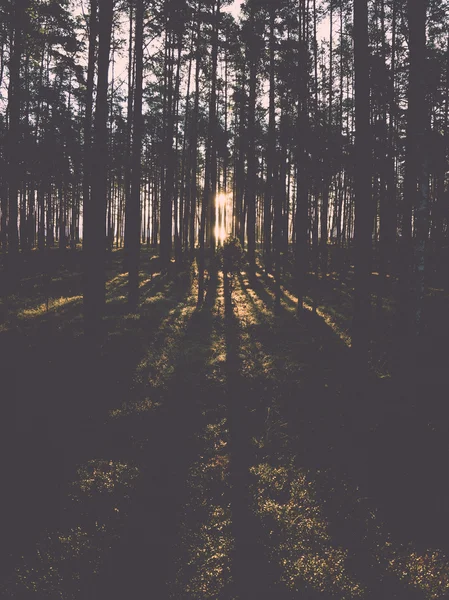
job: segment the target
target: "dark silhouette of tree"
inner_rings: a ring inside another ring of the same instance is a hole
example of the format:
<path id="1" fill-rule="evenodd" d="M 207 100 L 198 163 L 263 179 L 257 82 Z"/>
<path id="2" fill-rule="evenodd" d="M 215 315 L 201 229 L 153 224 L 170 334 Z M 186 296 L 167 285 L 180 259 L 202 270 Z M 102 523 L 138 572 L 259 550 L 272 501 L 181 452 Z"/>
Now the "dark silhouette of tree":
<path id="1" fill-rule="evenodd" d="M 107 0 L 99 0 L 98 27 L 99 38 L 98 47 L 98 76 L 95 108 L 94 137 L 91 164 L 91 189 L 90 206 L 84 216 L 85 220 L 84 239 L 84 275 L 85 279 L 84 302 L 85 332 L 90 335 L 97 334 L 103 313 L 105 301 L 105 289 L 106 211 L 108 187 L 108 77 L 113 15 L 113 4 Z"/>
<path id="2" fill-rule="evenodd" d="M 276 133 L 275 110 L 275 45 L 276 41 L 275 34 L 276 6 L 270 2 L 268 7 L 269 21 L 269 116 L 267 146 L 266 171 L 266 183 L 264 197 L 263 221 L 264 225 L 263 234 L 263 247 L 265 267 L 266 271 L 270 273 L 272 258 L 271 254 L 272 246 L 272 211 L 274 191 L 275 188 L 274 181 L 276 154 Z"/>
<path id="3" fill-rule="evenodd" d="M 308 150 L 309 125 L 308 106 L 309 102 L 308 93 L 309 89 L 308 82 L 308 61 L 307 42 L 305 35 L 307 15 L 305 2 L 301 2 L 299 6 L 298 25 L 298 40 L 299 44 L 298 55 L 298 71 L 297 75 L 298 81 L 298 110 L 297 114 L 298 132 L 297 164 L 296 169 L 297 176 L 295 222 L 296 262 L 298 298 L 297 310 L 299 315 L 304 308 L 304 298 L 307 292 L 306 279 L 309 266 L 308 242 L 309 220 L 309 206 L 308 197 L 309 193 Z"/>
<path id="4" fill-rule="evenodd" d="M 9 119 L 9 127 L 7 135 L 8 197 L 8 249 L 10 261 L 9 267 L 11 272 L 16 268 L 19 249 L 18 206 L 18 195 L 21 182 L 20 150 L 21 144 L 20 119 L 23 95 L 21 75 L 21 63 L 24 50 L 24 32 L 26 25 L 26 12 L 28 5 L 27 0 L 19 0 L 15 3 L 13 15 L 13 32 L 11 54 L 9 66 L 8 111 Z"/>
<path id="5" fill-rule="evenodd" d="M 352 344 L 354 355 L 361 369 L 365 370 L 368 363 L 368 355 L 370 336 L 371 303 L 370 288 L 373 214 L 372 195 L 370 110 L 370 90 L 369 67 L 370 59 L 368 43 L 368 10 L 366 1 L 355 2 L 354 9 L 354 44 L 355 66 L 355 125 L 356 129 L 355 150 L 355 200 L 356 204 L 354 241 L 355 247 L 355 262 L 354 279 L 355 287 Z"/>
<path id="6" fill-rule="evenodd" d="M 92 0 L 90 6 L 89 29 L 89 40 L 88 63 L 85 105 L 84 128 L 84 168 L 83 191 L 84 219 L 84 232 L 90 224 L 88 211 L 91 205 L 91 171 L 92 149 L 92 129 L 93 101 L 97 34 L 98 4 L 97 0 Z M 83 240 L 85 244 L 84 235 Z"/>
<path id="7" fill-rule="evenodd" d="M 247 130 L 248 143 L 247 156 L 247 168 L 244 201 L 245 200 L 247 244 L 247 253 L 250 272 L 253 276 L 255 272 L 256 248 L 256 198 L 257 176 L 256 137 L 256 113 L 257 91 L 257 79 L 260 56 L 260 39 L 258 33 L 258 23 L 256 2 L 248 1 L 247 9 L 248 13 L 245 32 L 246 48 L 246 58 L 248 66 L 249 80 Z"/>
<path id="8" fill-rule="evenodd" d="M 143 38 L 144 16 L 144 0 L 137 0 L 136 9 L 135 43 L 136 55 L 135 60 L 136 80 L 134 94 L 133 119 L 133 132 L 131 162 L 132 166 L 131 175 L 131 192 L 127 214 L 128 248 L 128 257 L 127 264 L 129 271 L 129 283 L 128 300 L 131 310 L 136 310 L 139 299 L 139 266 L 141 218 L 141 173 L 143 124 L 142 105 L 143 83 Z"/>
<path id="9" fill-rule="evenodd" d="M 406 190 L 410 195 L 405 201 L 414 211 L 414 223 L 415 235 L 413 265 L 415 269 L 414 296 L 412 300 L 414 329 L 416 334 L 423 332 L 423 303 L 426 284 L 425 267 L 427 242 L 429 235 L 429 197 L 428 130 L 429 112 L 426 99 L 426 42 L 427 0 L 422 0 L 417 2 L 408 2 L 410 61 L 410 69 L 408 126 L 408 157 L 412 164 L 407 169 L 407 175 L 404 184 Z M 407 232 L 409 228 L 407 220 Z"/>

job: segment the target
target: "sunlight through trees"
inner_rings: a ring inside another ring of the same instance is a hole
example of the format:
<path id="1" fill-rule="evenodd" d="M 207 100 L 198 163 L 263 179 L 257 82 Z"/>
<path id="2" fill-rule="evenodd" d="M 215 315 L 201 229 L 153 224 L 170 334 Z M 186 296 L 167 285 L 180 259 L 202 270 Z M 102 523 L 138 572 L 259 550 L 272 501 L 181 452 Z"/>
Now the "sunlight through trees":
<path id="1" fill-rule="evenodd" d="M 449 0 L 4 0 L 0 5 L 0 373 L 5 510 L 1 526 L 0 595 L 6 598 L 137 598 L 141 597 L 197 599 L 394 598 L 443 599 L 449 591 L 449 545 L 445 535 L 449 504 L 447 376 L 449 354 Z"/>

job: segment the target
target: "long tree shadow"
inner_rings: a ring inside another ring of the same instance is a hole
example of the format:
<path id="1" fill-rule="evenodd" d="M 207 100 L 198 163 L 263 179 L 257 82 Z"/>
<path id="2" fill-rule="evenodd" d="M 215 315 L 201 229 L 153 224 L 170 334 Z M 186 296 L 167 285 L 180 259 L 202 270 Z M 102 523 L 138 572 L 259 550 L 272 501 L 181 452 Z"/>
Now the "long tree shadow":
<path id="1" fill-rule="evenodd" d="M 276 388 L 281 384 L 284 391 L 281 401 L 289 434 L 297 439 L 303 459 L 309 461 L 310 466 L 321 469 L 329 465 L 331 448 L 333 452 L 337 443 L 335 436 L 339 432 L 336 426 L 342 416 L 339 412 L 337 403 L 329 402 L 331 379 L 330 362 L 327 356 L 329 341 L 326 337 L 332 334 L 325 325 L 316 329 L 312 337 L 305 326 L 300 324 L 282 301 L 280 315 L 275 318 L 269 309 L 270 303 L 266 298 L 271 294 L 260 284 L 253 286 L 241 275 L 239 279 L 240 288 L 257 318 L 256 323 L 251 326 L 254 335 L 270 355 L 276 357 L 273 365 L 276 370 L 277 379 L 270 377 L 267 382 L 260 384 L 272 387 L 272 393 L 276 393 Z M 314 398 L 313 402 L 302 402 L 295 400 L 299 394 L 305 398 Z M 317 427 L 321 430 L 325 443 L 316 435 Z M 332 382 L 332 390 L 338 387 L 337 382 Z M 337 381 L 341 383 L 342 368 Z M 307 320 L 313 319 L 313 315 L 308 315 Z M 289 300 L 287 296 L 285 302 Z"/>
<path id="2" fill-rule="evenodd" d="M 442 524 L 448 522 L 447 501 L 449 497 L 449 479 L 447 475 L 447 457 L 449 450 L 447 436 L 447 414 L 437 406 L 441 401 L 441 387 L 436 376 L 433 387 L 423 385 L 429 376 L 421 366 L 410 366 L 410 370 L 421 368 L 425 378 L 416 377 L 418 384 L 405 396 L 401 384 L 394 378 L 377 377 L 373 372 L 362 389 L 354 389 L 355 374 L 351 353 L 339 328 L 324 315 L 309 315 L 303 322 L 311 336 L 320 339 L 320 359 L 315 362 L 314 380 L 327 379 L 327 388 L 320 395 L 326 398 L 328 431 L 336 430 L 332 422 L 338 423 L 341 432 L 338 457 L 342 469 L 351 471 L 354 478 L 363 486 L 366 495 L 374 499 L 398 536 L 405 541 L 413 534 L 414 540 L 422 550 L 430 546 L 437 546 L 449 553 L 449 548 Z M 292 299 L 288 291 L 291 281 L 287 279 L 283 297 Z M 337 403 L 338 416 L 334 409 Z"/>
<path id="3" fill-rule="evenodd" d="M 205 424 L 205 406 L 210 400 L 206 376 L 213 342 L 214 309 L 217 291 L 217 283 L 210 280 L 204 306 L 193 310 L 169 361 L 170 376 L 158 398 L 160 405 L 136 428 L 135 420 L 131 428 L 135 437 L 140 431 L 141 439 L 137 445 L 140 449 L 136 458 L 141 475 L 132 503 L 130 516 L 124 525 L 124 535 L 114 549 L 96 589 L 97 596 L 112 598 L 139 597 L 145 592 L 156 598 L 170 598 L 176 577 L 177 559 L 183 554 L 180 533 L 185 515 L 184 509 L 189 494 L 188 473 L 198 453 L 197 437 Z"/>
<path id="4" fill-rule="evenodd" d="M 244 598 L 254 597 L 261 598 L 282 598 L 282 590 L 273 588 L 279 577 L 274 565 L 268 561 L 265 551 L 260 524 L 255 514 L 251 488 L 253 481 L 251 470 L 255 456 L 253 437 L 258 429 L 254 419 L 255 413 L 260 410 L 257 392 L 242 374 L 242 358 L 240 340 L 240 332 L 241 324 L 234 311 L 229 278 L 225 274 L 224 281 L 226 364 L 226 388 L 228 412 L 229 450 L 229 472 L 231 519 L 234 544 L 232 555 L 231 570 L 232 576 L 231 597 Z"/>
<path id="5" fill-rule="evenodd" d="M 159 326 L 177 306 L 182 306 L 190 292 L 191 281 L 185 276 L 166 287 L 166 297 L 152 302 L 152 315 L 147 319 L 123 319 L 110 335 L 101 352 L 94 355 L 86 351 L 84 340 L 68 330 L 61 332 L 52 327 L 47 337 L 42 338 L 38 329 L 35 338 L 21 338 L 19 333 L 6 336 L 11 364 L 16 370 L 19 365 L 28 376 L 11 378 L 7 405 L 10 409 L 8 426 L 2 439 L 5 446 L 3 471 L 10 482 L 3 495 L 4 502 L 7 506 L 5 523 L 2 529 L 2 540 L 5 556 L 2 562 L 3 580 L 7 581 L 18 562 L 18 557 L 29 555 L 37 540 L 48 530 L 65 529 L 68 517 L 63 509 L 69 485 L 73 479 L 76 466 L 92 459 L 119 456 L 130 444 L 126 434 L 111 435 L 111 428 L 106 425 L 108 411 L 120 406 L 129 393 L 136 369 L 145 351 L 145 336 L 155 335 Z"/>
<path id="6" fill-rule="evenodd" d="M 195 310 L 195 297 L 182 277 L 165 289 L 162 284 L 138 313 L 116 323 L 103 355 L 91 367 L 98 381 L 91 389 L 87 377 L 88 359 L 68 362 L 59 344 L 46 356 L 63 368 L 64 380 L 47 366 L 47 389 L 55 404 L 68 377 L 77 393 L 85 393 L 87 402 L 99 401 L 101 407 L 89 426 L 77 420 L 68 430 L 55 418 L 47 435 L 60 440 L 49 449 L 48 460 L 61 449 L 65 432 L 91 433 L 84 452 L 75 438 L 68 444 L 75 452 L 67 463 L 83 461 L 70 488 L 72 500 L 67 504 L 67 485 L 58 496 L 60 511 L 47 521 L 56 528 L 41 537 L 35 558 L 20 565 L 17 582 L 4 597 L 48 597 L 117 598 L 149 596 L 157 598 L 293 598 L 300 594 L 307 598 L 391 597 L 411 599 L 414 592 L 398 581 L 400 577 L 422 589 L 416 596 L 441 597 L 441 589 L 449 589 L 449 571 L 441 568 L 438 554 L 421 554 L 406 548 L 399 551 L 376 514 L 376 503 L 357 488 L 367 454 L 362 455 L 360 433 L 354 445 L 353 431 L 337 431 L 341 422 L 347 424 L 338 404 L 344 400 L 344 374 L 332 372 L 332 356 L 347 356 L 347 349 L 337 334 L 318 318 L 299 324 L 288 310 L 289 296 L 279 317 L 271 317 L 266 289 L 262 298 L 243 281 L 234 306 L 226 288 L 222 320 L 218 280 L 211 280 L 203 309 Z M 243 308 L 245 298 L 255 318 L 249 320 Z M 76 394 L 70 388 L 66 399 L 76 403 Z M 354 446 L 361 452 L 359 457 L 351 457 Z M 101 418 L 110 409 L 106 426 Z M 32 448 L 26 445 L 25 461 Z M 367 588 L 362 589 L 351 573 Z"/>
<path id="7" fill-rule="evenodd" d="M 237 303 L 242 313 L 246 312 L 244 338 L 245 354 L 252 356 L 251 375 L 253 389 L 260 400 L 257 407 L 256 462 L 252 470 L 255 480 L 251 489 L 257 504 L 257 514 L 264 528 L 264 543 L 273 571 L 276 565 L 276 593 L 270 597 L 284 596 L 292 599 L 299 593 L 308 598 L 327 598 L 339 593 L 342 597 L 358 597 L 362 591 L 360 585 L 351 578 L 346 568 L 345 550 L 331 541 L 317 494 L 313 487 L 314 477 L 304 469 L 302 445 L 307 446 L 298 429 L 298 421 L 306 419 L 301 408 L 301 394 L 307 394 L 305 351 L 312 360 L 310 342 L 303 334 L 290 314 L 284 309 L 276 318 L 266 307 L 266 303 L 257 297 L 246 278 L 241 277 Z M 295 465 L 297 456 L 301 457 L 301 468 Z M 316 432 L 309 435 L 313 441 L 317 436 Z"/>
<path id="8" fill-rule="evenodd" d="M 367 399 L 376 398 L 372 392 L 365 397 L 345 397 L 352 389 L 345 379 L 351 375 L 351 359 L 347 349 L 337 334 L 317 316 L 298 323 L 292 315 L 283 322 L 277 320 L 277 327 L 267 328 L 265 322 L 260 332 L 254 331 L 254 337 L 266 346 L 268 352 L 279 352 L 283 357 L 285 366 L 289 364 L 289 346 L 295 338 L 308 340 L 308 347 L 295 357 L 297 365 L 303 372 L 299 381 L 290 386 L 286 377 L 281 385 L 283 399 L 279 406 L 291 441 L 293 454 L 299 458 L 299 464 L 308 468 L 319 486 L 322 503 L 332 523 L 332 534 L 350 553 L 352 569 L 373 594 L 395 593 L 400 597 L 412 597 L 413 591 L 405 588 L 391 572 L 393 564 L 404 564 L 406 559 L 391 558 L 387 549 L 392 546 L 384 528 L 384 519 L 388 520 L 388 528 L 399 534 L 399 542 L 420 539 L 415 528 L 400 528 L 391 516 L 399 513 L 385 510 L 386 505 L 379 502 L 378 487 L 383 486 L 383 493 L 388 496 L 398 485 L 390 486 L 393 476 L 403 481 L 396 468 L 388 468 L 388 461 L 398 462 L 391 446 L 382 447 L 384 431 L 369 431 L 381 414 L 381 407 L 366 405 Z M 421 588 L 416 597 L 431 588 L 434 568 L 440 573 L 441 586 L 436 594 L 440 597 L 446 585 L 445 564 L 436 560 L 432 565 L 422 569 L 422 581 L 413 576 L 412 560 L 401 575 L 404 581 Z M 265 304 L 265 294 L 260 297 L 258 308 L 253 297 L 252 308 L 260 312 L 260 319 L 266 322 L 267 316 L 259 304 Z M 338 373 L 327 373 L 332 354 Z M 328 359 L 323 361 L 317 348 L 325 348 Z M 251 295 L 244 286 L 243 291 L 249 299 Z M 375 471 L 376 462 L 384 472 Z M 313 369 L 307 369 L 309 361 L 315 365 Z M 279 372 L 275 380 L 281 380 L 283 376 Z M 371 522 L 369 514 L 377 514 Z M 396 552 L 407 554 L 404 548 Z M 383 565 L 379 572 L 378 560 Z M 423 554 L 419 560 L 426 561 Z"/>

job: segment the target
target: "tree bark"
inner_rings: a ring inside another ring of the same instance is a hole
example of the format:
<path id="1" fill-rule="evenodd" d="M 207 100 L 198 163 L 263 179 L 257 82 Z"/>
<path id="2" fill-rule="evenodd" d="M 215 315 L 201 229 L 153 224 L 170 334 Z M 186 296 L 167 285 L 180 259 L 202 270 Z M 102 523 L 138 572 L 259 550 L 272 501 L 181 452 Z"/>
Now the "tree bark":
<path id="1" fill-rule="evenodd" d="M 141 185 L 141 163 L 143 122 L 142 107 L 143 79 L 143 32 L 144 10 L 144 0 L 137 0 L 136 5 L 135 38 L 135 52 L 136 72 L 134 96 L 133 131 L 131 165 L 132 164 L 130 205 L 127 213 L 128 223 L 128 255 L 129 278 L 128 301 L 130 310 L 136 310 L 139 302 L 139 269 L 141 214 L 141 203 L 140 199 Z"/>
<path id="2" fill-rule="evenodd" d="M 91 173 L 92 193 L 88 203 L 88 210 L 84 220 L 84 306 L 85 334 L 90 335 L 98 335 L 105 302 L 106 207 L 108 191 L 107 187 L 108 169 L 108 103 L 107 99 L 108 83 L 109 57 L 111 42 L 113 11 L 113 3 L 109 0 L 100 0 L 98 27 L 99 34 L 98 75 L 94 132 L 94 143 L 91 164 L 92 168 Z"/>
<path id="3" fill-rule="evenodd" d="M 16 0 L 14 10 L 14 29 L 9 70 L 10 74 L 9 78 L 8 101 L 9 128 L 7 136 L 8 180 L 8 263 L 10 274 L 14 273 L 19 252 L 18 211 L 18 196 L 20 184 L 20 123 L 22 96 L 20 75 L 24 41 L 23 34 L 25 27 L 25 19 L 28 0 Z"/>
<path id="4" fill-rule="evenodd" d="M 355 63 L 355 115 L 356 123 L 355 146 L 355 238 L 354 307 L 352 341 L 353 353 L 362 374 L 367 368 L 370 337 L 371 302 L 370 291 L 373 213 L 371 159 L 370 100 L 369 62 L 370 58 L 368 43 L 368 15 L 367 0 L 357 0 L 354 5 L 354 41 Z"/>

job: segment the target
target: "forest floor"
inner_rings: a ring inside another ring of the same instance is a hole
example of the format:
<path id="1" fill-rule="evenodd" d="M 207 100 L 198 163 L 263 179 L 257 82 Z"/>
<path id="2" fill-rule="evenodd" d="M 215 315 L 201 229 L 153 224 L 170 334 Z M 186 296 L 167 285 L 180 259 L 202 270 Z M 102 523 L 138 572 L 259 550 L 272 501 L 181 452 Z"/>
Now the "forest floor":
<path id="1" fill-rule="evenodd" d="M 449 506 L 449 437 L 447 401 L 447 354 L 436 359 L 430 350 L 421 364 L 422 374 L 412 398 L 401 395 L 388 371 L 389 324 L 396 317 L 388 299 L 373 360 L 375 367 L 363 392 L 354 388 L 347 332 L 350 315 L 350 282 L 329 281 L 320 289 L 317 315 L 308 310 L 297 320 L 293 288 L 286 277 L 280 316 L 274 316 L 274 281 L 260 270 L 252 282 L 244 272 L 236 279 L 232 297 L 224 293 L 223 275 L 209 279 L 204 306 L 196 307 L 197 283 L 193 265 L 173 274 L 148 276 L 149 252 L 145 250 L 142 260 L 140 312 L 126 313 L 126 276 L 120 270 L 122 251 L 114 251 L 109 265 L 104 340 L 100 350 L 87 346 L 82 332 L 81 271 L 76 261 L 55 267 L 47 287 L 32 258 L 16 292 L 1 303 L 0 340 L 2 404 L 1 459 L 3 510 L 1 516 L 0 592 L 2 598 L 135 599 L 142 598 L 213 599 L 442 598 L 449 597 L 449 539 L 447 533 Z M 434 293 L 441 317 L 447 302 Z M 438 336 L 447 336 L 446 325 L 439 320 Z"/>

